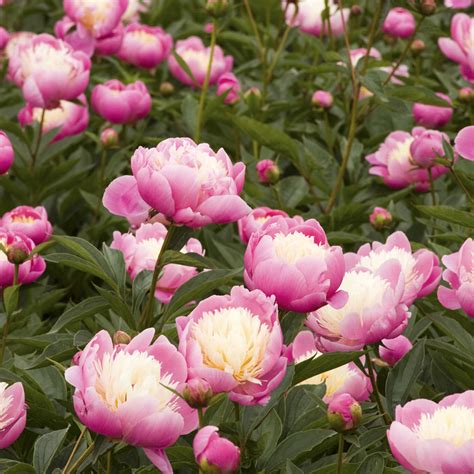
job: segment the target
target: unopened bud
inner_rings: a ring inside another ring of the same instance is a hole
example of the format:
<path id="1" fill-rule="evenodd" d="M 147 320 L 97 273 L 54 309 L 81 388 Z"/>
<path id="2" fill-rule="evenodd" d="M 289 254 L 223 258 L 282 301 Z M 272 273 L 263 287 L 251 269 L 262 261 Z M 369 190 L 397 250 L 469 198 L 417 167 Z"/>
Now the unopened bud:
<path id="1" fill-rule="evenodd" d="M 274 184 L 279 181 L 280 175 L 280 170 L 277 164 L 273 160 L 265 159 L 267 160 L 262 160 L 258 162 L 256 166 L 256 170 L 258 174 L 260 182 L 264 184 Z"/>
<path id="2" fill-rule="evenodd" d="M 437 7 L 436 2 L 435 0 L 421 0 L 420 3 L 420 13 L 425 16 L 429 16 L 433 15 L 436 11 Z"/>
<path id="3" fill-rule="evenodd" d="M 160 84 L 160 86 L 159 90 L 161 95 L 165 97 L 169 97 L 170 96 L 174 93 L 175 89 L 172 83 L 168 82 L 164 82 Z"/>
<path id="4" fill-rule="evenodd" d="M 22 241 L 16 241 L 9 245 L 6 249 L 5 253 L 9 262 L 15 265 L 20 265 L 27 261 L 30 253 L 30 251 L 26 243 Z"/>
<path id="5" fill-rule="evenodd" d="M 315 91 L 312 97 L 312 102 L 313 106 L 314 106 L 321 109 L 328 109 L 332 107 L 334 99 L 331 93 L 327 91 L 319 90 Z"/>
<path id="6" fill-rule="evenodd" d="M 426 46 L 424 41 L 420 39 L 415 39 L 412 43 L 410 47 L 412 54 L 417 55 L 421 53 L 421 52 L 425 50 Z"/>
<path id="7" fill-rule="evenodd" d="M 203 408 L 208 406 L 213 396 L 213 392 L 209 384 L 203 379 L 196 378 L 189 381 L 183 391 L 182 396 L 191 408 Z"/>
<path id="8" fill-rule="evenodd" d="M 127 344 L 131 341 L 131 336 L 126 333 L 123 331 L 119 330 L 114 333 L 113 337 L 113 341 L 114 345 Z"/>
<path id="9" fill-rule="evenodd" d="M 392 45 L 396 43 L 397 41 L 397 37 L 388 34 L 384 34 L 383 37 L 385 43 L 389 45 Z"/>
<path id="10" fill-rule="evenodd" d="M 353 16 L 357 16 L 361 15 L 363 10 L 362 9 L 359 5 L 353 5 L 351 8 L 351 15 Z"/>
<path id="11" fill-rule="evenodd" d="M 374 365 L 381 368 L 385 368 L 385 369 L 390 367 L 390 365 L 386 362 L 379 358 L 372 358 L 371 360 Z"/>
<path id="12" fill-rule="evenodd" d="M 464 87 L 459 90 L 459 101 L 467 103 L 473 100 L 474 96 L 473 91 L 471 88 L 467 87 Z"/>
<path id="13" fill-rule="evenodd" d="M 261 110 L 262 104 L 262 95 L 260 89 L 256 87 L 252 87 L 244 93 L 244 98 L 245 102 L 249 108 L 249 109 L 253 114 Z"/>
<path id="14" fill-rule="evenodd" d="M 389 227 L 393 219 L 391 213 L 387 210 L 383 208 L 379 207 L 375 207 L 369 218 L 371 225 L 377 230 L 381 230 L 385 228 Z"/>
<path id="15" fill-rule="evenodd" d="M 117 146 L 119 139 L 117 131 L 112 128 L 106 128 L 101 132 L 100 136 L 100 140 L 104 148 L 111 148 L 115 146 Z"/>
<path id="16" fill-rule="evenodd" d="M 220 17 L 224 15 L 227 11 L 228 5 L 228 0 L 207 0 L 206 6 L 206 10 L 211 16 L 216 17 Z"/>
<path id="17" fill-rule="evenodd" d="M 349 431 L 359 426 L 362 418 L 362 409 L 359 403 L 348 393 L 342 393 L 334 397 L 329 404 L 327 414 L 328 421 L 332 429 L 339 432 L 344 432 Z"/>

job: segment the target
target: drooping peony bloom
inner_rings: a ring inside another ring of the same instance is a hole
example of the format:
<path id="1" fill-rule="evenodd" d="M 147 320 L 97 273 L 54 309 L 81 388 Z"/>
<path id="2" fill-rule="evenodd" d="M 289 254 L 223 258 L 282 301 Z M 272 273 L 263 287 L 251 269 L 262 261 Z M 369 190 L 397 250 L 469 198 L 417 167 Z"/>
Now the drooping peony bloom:
<path id="1" fill-rule="evenodd" d="M 393 219 L 391 213 L 387 209 L 379 207 L 375 207 L 373 211 L 369 216 L 369 220 L 372 226 L 377 230 L 381 230 L 385 228 L 389 227 Z"/>
<path id="2" fill-rule="evenodd" d="M 121 18 L 122 22 L 126 23 L 126 24 L 134 22 L 139 21 L 141 13 L 147 12 L 150 6 L 152 0 L 128 0 L 128 4 L 127 8 L 125 12 Z"/>
<path id="3" fill-rule="evenodd" d="M 291 218 L 276 216 L 265 222 L 259 231 L 251 235 L 244 258 L 244 278 L 247 286 L 252 289 L 258 289 L 269 296 L 274 295 L 280 308 L 290 311 L 307 312 L 317 309 L 332 300 L 336 306 L 344 295 L 337 291 L 344 275 L 344 260 L 341 248 L 329 245 L 324 231 L 318 222 L 313 219 L 305 221 L 300 217 Z"/>
<path id="4" fill-rule="evenodd" d="M 173 41 L 171 36 L 159 27 L 153 27 L 138 23 L 132 23 L 125 28 L 123 39 L 118 55 L 120 59 L 136 66 L 147 69 L 152 69 L 159 65 L 169 57 L 172 47 Z"/>
<path id="5" fill-rule="evenodd" d="M 78 99 L 83 105 L 80 105 L 74 102 L 62 100 L 59 102 L 59 106 L 54 108 L 45 110 L 42 131 L 46 133 L 54 129 L 59 129 L 52 141 L 56 142 L 68 137 L 80 134 L 86 130 L 89 122 L 89 115 L 87 103 L 85 96 L 81 94 Z M 30 104 L 28 104 L 20 110 L 18 114 L 18 120 L 22 126 L 30 125 L 34 122 L 41 123 L 41 118 L 43 113 L 43 109 L 38 107 L 34 107 Z"/>
<path id="6" fill-rule="evenodd" d="M 210 47 L 205 47 L 203 42 L 199 37 L 193 36 L 183 40 L 177 41 L 175 49 L 176 53 L 181 57 L 188 66 L 194 76 L 195 82 L 179 64 L 174 56 L 170 56 L 168 63 L 171 74 L 178 80 L 184 84 L 190 86 L 202 86 L 204 83 L 208 67 L 210 56 Z M 225 56 L 223 50 L 216 45 L 213 59 L 209 84 L 212 85 L 216 83 L 219 77 L 223 74 L 231 71 L 233 66 L 233 56 Z"/>
<path id="7" fill-rule="evenodd" d="M 437 130 L 427 130 L 422 127 L 418 127 L 413 129 L 412 133 L 415 138 L 410 147 L 410 153 L 414 164 L 422 168 L 430 168 L 435 165 L 436 158 L 440 156 L 444 157 L 443 141 L 450 142 L 449 137 L 446 133 L 440 132 Z"/>
<path id="8" fill-rule="evenodd" d="M 119 250 L 123 253 L 126 264 L 126 269 L 133 281 L 138 274 L 144 270 L 154 270 L 158 256 L 167 234 L 167 228 L 162 224 L 157 222 L 152 224 L 145 224 L 141 225 L 134 235 L 130 233 L 122 234 L 117 231 L 113 233 L 113 241 L 110 248 Z M 165 304 L 169 302 L 175 292 L 178 288 L 197 274 L 196 268 L 188 266 L 174 264 L 170 264 L 165 266 L 157 283 L 155 293 L 155 297 Z M 192 237 L 181 250 L 182 253 L 192 252 L 203 255 L 203 250 L 200 242 Z"/>
<path id="9" fill-rule="evenodd" d="M 195 228 L 215 223 L 223 224 L 238 220 L 250 212 L 250 208 L 239 195 L 243 187 L 245 176 L 245 165 L 240 162 L 234 165 L 222 148 L 216 153 L 206 144 L 197 144 L 189 138 L 171 138 L 163 141 L 154 148 L 139 147 L 132 157 L 132 172 L 136 179 L 139 193 L 145 202 L 173 222 Z"/>
<path id="10" fill-rule="evenodd" d="M 474 161 L 474 126 L 468 126 L 459 131 L 455 138 L 455 142 L 454 148 L 457 153 L 462 157 L 470 161 Z"/>
<path id="11" fill-rule="evenodd" d="M 312 98 L 312 104 L 316 107 L 318 107 L 324 109 L 328 109 L 332 107 L 334 101 L 333 96 L 330 92 L 322 90 L 318 90 L 313 93 Z"/>
<path id="12" fill-rule="evenodd" d="M 239 220 L 238 223 L 239 236 L 243 243 L 247 244 L 252 234 L 260 229 L 264 223 L 268 221 L 271 217 L 278 216 L 288 217 L 287 213 L 281 210 L 274 210 L 267 207 L 258 207 L 253 210 L 246 216 Z"/>
<path id="13" fill-rule="evenodd" d="M 474 441 L 473 437 L 474 429 L 474 391 L 470 390 L 463 393 L 447 396 L 438 403 L 425 399 L 418 399 L 407 403 L 403 406 L 397 406 L 395 420 L 391 425 L 387 433 L 389 444 L 393 455 L 402 466 L 413 474 L 424 473 L 457 474 L 474 472 Z"/>
<path id="14" fill-rule="evenodd" d="M 390 9 L 383 23 L 382 30 L 387 35 L 397 38 L 408 38 L 414 33 L 416 26 L 416 22 L 414 16 L 409 10 L 399 7 Z"/>
<path id="15" fill-rule="evenodd" d="M 73 100 L 80 96 L 88 86 L 91 63 L 87 55 L 80 51 L 74 51 L 71 46 L 59 39 L 47 34 L 41 34 L 35 36 L 29 41 L 14 48 L 15 54 L 10 57 L 9 66 L 9 76 L 22 90 L 25 101 L 35 107 L 48 108 L 56 106 L 60 100 Z"/>
<path id="16" fill-rule="evenodd" d="M 400 360 L 411 350 L 413 346 L 410 340 L 404 336 L 402 335 L 392 339 L 382 339 L 382 345 L 379 346 L 379 354 L 381 359 L 388 364 L 392 366 L 396 364 Z"/>
<path id="17" fill-rule="evenodd" d="M 283 345 L 283 335 L 278 319 L 278 310 L 274 297 L 267 297 L 259 290 L 250 291 L 242 287 L 233 287 L 230 295 L 212 296 L 200 302 L 188 316 L 177 318 L 176 322 L 179 339 L 179 350 L 185 357 L 188 365 L 190 378 L 199 378 L 208 382 L 214 393 L 228 392 L 230 399 L 242 405 L 265 405 L 270 398 L 272 391 L 278 387 L 286 373 L 287 359 L 282 355 Z"/>
<path id="18" fill-rule="evenodd" d="M 422 127 L 418 127 L 413 130 L 412 134 L 402 131 L 391 132 L 380 146 L 377 151 L 367 156 L 366 159 L 372 166 L 369 171 L 370 174 L 381 177 L 386 185 L 395 189 L 399 189 L 407 187 L 413 184 L 417 192 L 424 192 L 430 189 L 430 184 L 428 171 L 415 165 L 410 152 L 410 147 L 416 136 L 424 130 Z M 449 171 L 447 167 L 440 165 L 436 165 L 431 168 L 433 179 L 435 179 Z"/>
<path id="19" fill-rule="evenodd" d="M 226 94 L 224 101 L 227 104 L 233 104 L 237 103 L 240 99 L 240 93 L 241 87 L 239 82 L 236 76 L 232 73 L 228 72 L 221 75 L 217 82 L 217 90 L 216 92 L 218 96 Z"/>
<path id="20" fill-rule="evenodd" d="M 97 85 L 93 89 L 91 97 L 91 104 L 95 111 L 105 119 L 114 124 L 126 124 L 135 122 L 146 117 L 149 113 L 151 109 L 151 97 L 145 84 L 140 81 L 125 85 L 117 80 L 110 80 L 105 83 Z"/>
<path id="21" fill-rule="evenodd" d="M 451 106 L 452 102 L 448 95 L 440 93 L 436 93 L 437 96 L 447 102 L 445 107 L 416 103 L 413 105 L 412 112 L 414 119 L 418 125 L 436 129 L 441 127 L 448 123 L 451 119 L 453 114 L 453 110 Z"/>
<path id="22" fill-rule="evenodd" d="M 327 416 L 331 428 L 339 432 L 344 432 L 349 431 L 359 426 L 362 420 L 362 409 L 359 403 L 348 393 L 341 393 L 335 397 L 329 402 Z"/>
<path id="23" fill-rule="evenodd" d="M 22 253 L 29 254 L 35 246 L 33 241 L 22 233 L 8 231 L 0 228 L 0 288 L 4 288 L 13 285 L 14 279 L 15 265 L 9 262 L 8 257 L 12 249 L 19 248 L 23 249 Z M 18 280 L 18 284 L 27 284 L 36 280 L 44 273 L 46 266 L 44 259 L 37 254 L 30 259 L 19 265 Z"/>
<path id="24" fill-rule="evenodd" d="M 287 24 L 298 28 L 303 32 L 314 36 L 318 36 L 331 34 L 337 36 L 343 35 L 344 29 L 344 23 L 348 22 L 350 13 L 350 9 L 344 8 L 342 12 L 344 17 L 344 22 L 343 21 L 336 1 L 332 0 L 328 0 L 329 10 L 329 20 L 323 18 L 323 13 L 325 9 L 325 0 L 299 0 L 297 8 L 295 2 L 287 0 L 282 0 L 282 7 L 286 14 L 285 16 Z M 327 26 L 330 22 L 330 28 Z"/>
<path id="25" fill-rule="evenodd" d="M 451 60 L 457 62 L 460 66 L 460 71 L 464 78 L 474 84 L 474 63 L 473 59 L 474 51 L 474 42 L 471 40 L 474 35 L 474 19 L 463 13 L 458 13 L 452 18 L 451 27 L 451 38 L 439 38 L 438 43 L 439 47 L 445 56 Z"/>
<path id="26" fill-rule="evenodd" d="M 391 258 L 375 270 L 362 267 L 351 268 L 346 273 L 339 289 L 347 293 L 347 301 L 342 307 L 336 308 L 329 304 L 311 313 L 308 317 L 306 324 L 316 335 L 316 346 L 323 351 L 353 350 L 359 349 L 368 344 L 376 343 L 386 338 L 393 338 L 401 334 L 406 327 L 410 314 L 402 300 L 405 284 L 401 263 Z"/>
<path id="27" fill-rule="evenodd" d="M 17 382 L 9 386 L 4 382 L 0 382 L 0 449 L 4 449 L 8 447 L 16 441 L 22 433 L 26 424 L 26 409 L 24 389 L 21 382 Z"/>
<path id="28" fill-rule="evenodd" d="M 458 252 L 442 257 L 442 261 L 446 268 L 443 274 L 443 279 L 452 287 L 439 286 L 438 291 L 438 298 L 441 304 L 445 307 L 452 310 L 461 309 L 472 318 L 474 316 L 474 241 L 472 238 L 468 238 L 462 245 Z"/>
<path id="29" fill-rule="evenodd" d="M 180 392 L 187 378 L 187 367 L 183 357 L 164 335 L 152 343 L 155 331 L 152 327 L 141 332 L 127 344 L 114 345 L 109 334 L 103 330 L 95 335 L 76 359 L 76 364 L 66 370 L 65 376 L 67 381 L 75 387 L 73 399 L 75 412 L 82 423 L 92 431 L 137 447 L 142 447 L 149 458 L 164 474 L 169 474 L 173 472 L 164 450 L 176 442 L 180 435 L 190 432 L 196 428 L 197 422 L 195 411 L 190 408 L 185 401 L 178 397 L 167 387 Z"/>
<path id="30" fill-rule="evenodd" d="M 367 401 L 372 391 L 372 387 L 370 379 L 352 362 L 309 378 L 300 383 L 300 385 L 319 385 L 325 382 L 326 390 L 323 400 L 329 404 L 338 395 L 346 393 L 353 397 L 357 401 Z M 309 359 L 318 357 L 323 354 L 317 351 L 314 336 L 312 332 L 305 330 L 298 333 L 291 346 L 291 350 L 292 360 L 297 364 Z"/>
<path id="31" fill-rule="evenodd" d="M 12 145 L 8 136 L 4 131 L 0 131 L 0 176 L 7 173 L 12 165 L 14 160 L 14 151 Z"/>
<path id="32" fill-rule="evenodd" d="M 23 234 L 32 240 L 37 245 L 48 240 L 52 233 L 52 226 L 48 219 L 48 216 L 45 208 L 40 206 L 35 208 L 28 206 L 19 206 L 10 211 L 5 213 L 0 219 L 0 227 L 11 232 L 17 232 Z"/>
<path id="33" fill-rule="evenodd" d="M 277 164 L 272 160 L 268 159 L 264 159 L 257 162 L 256 169 L 259 180 L 262 184 L 274 184 L 279 180 L 281 172 Z"/>
<path id="34" fill-rule="evenodd" d="M 221 438 L 218 433 L 219 429 L 215 426 L 209 425 L 200 429 L 194 438 L 193 443 L 194 454 L 196 462 L 200 467 L 201 472 L 206 473 L 231 474 L 237 472 L 240 464 L 240 449 L 227 439 Z"/>
<path id="35" fill-rule="evenodd" d="M 421 249 L 412 254 L 411 245 L 406 235 L 400 231 L 396 231 L 388 237 L 385 244 L 375 242 L 361 246 L 357 253 L 345 253 L 346 263 L 346 270 L 351 270 L 355 268 L 363 268 L 375 272 L 382 268 L 388 261 L 395 260 L 400 264 L 404 279 L 404 288 L 401 302 L 409 307 L 417 299 L 428 295 L 434 291 L 438 285 L 441 278 L 441 270 L 438 257 L 432 252 L 426 249 Z"/>
<path id="36" fill-rule="evenodd" d="M 10 35 L 6 29 L 2 27 L 0 27 L 0 50 L 2 50 L 5 48 L 9 41 L 10 37 Z"/>

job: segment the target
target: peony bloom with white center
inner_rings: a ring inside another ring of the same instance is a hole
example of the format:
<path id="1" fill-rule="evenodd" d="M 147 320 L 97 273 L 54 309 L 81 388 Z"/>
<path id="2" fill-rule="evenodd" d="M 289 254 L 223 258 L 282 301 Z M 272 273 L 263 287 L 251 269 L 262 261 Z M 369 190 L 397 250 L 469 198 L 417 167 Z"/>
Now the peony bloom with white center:
<path id="1" fill-rule="evenodd" d="M 460 394 L 449 395 L 437 403 L 424 399 L 420 399 L 408 402 L 403 406 L 397 406 L 395 419 L 387 433 L 389 444 L 393 455 L 402 466 L 413 474 L 422 473 L 453 474 L 470 473 L 474 472 L 474 391 L 470 390 Z"/>
<path id="2" fill-rule="evenodd" d="M 123 253 L 126 264 L 126 269 L 133 281 L 140 272 L 144 270 L 154 271 L 157 259 L 167 234 L 167 228 L 162 224 L 157 222 L 152 224 L 145 224 L 141 225 L 134 235 L 130 233 L 122 234 L 118 231 L 114 232 L 111 248 L 119 250 Z M 174 264 L 170 264 L 165 266 L 157 283 L 155 293 L 155 297 L 165 304 L 169 302 L 177 289 L 197 274 L 196 268 L 188 266 Z M 190 238 L 181 250 L 182 253 L 186 253 L 191 252 L 203 255 L 203 250 L 200 242 L 194 238 Z"/>
<path id="3" fill-rule="evenodd" d="M 310 314 L 305 324 L 316 334 L 316 346 L 323 351 L 332 351 L 360 349 L 366 345 L 376 343 L 386 338 L 393 338 L 401 334 L 406 327 L 409 314 L 406 305 L 402 303 L 405 284 L 402 268 L 399 262 L 393 259 L 385 262 L 376 271 L 361 267 L 353 268 L 345 273 L 340 289 L 347 293 L 347 302 L 341 307 L 336 308 L 329 304 Z"/>
<path id="4" fill-rule="evenodd" d="M 41 34 L 35 36 L 30 40 L 14 48 L 16 54 L 10 57 L 8 73 L 10 78 L 21 88 L 26 101 L 34 107 L 48 108 L 56 107 L 61 100 L 73 100 L 80 96 L 88 86 L 91 63 L 87 55 L 82 52 L 73 50 L 71 46 L 59 39 L 47 34 Z"/>
<path id="5" fill-rule="evenodd" d="M 439 286 L 437 295 L 440 302 L 443 306 L 451 310 L 462 309 L 469 317 L 474 317 L 474 240 L 470 238 L 463 243 L 458 252 L 443 256 L 442 261 L 446 268 L 443 274 L 443 279 L 452 287 Z"/>
<path id="6" fill-rule="evenodd" d="M 284 11 L 287 24 L 298 28 L 303 32 L 314 36 L 318 36 L 331 34 L 337 36 L 343 35 L 344 29 L 344 23 L 348 22 L 350 13 L 350 9 L 345 7 L 342 11 L 343 20 L 336 1 L 330 0 L 327 2 L 329 7 L 329 21 L 323 18 L 323 13 L 326 7 L 326 0 L 300 0 L 296 3 L 288 0 L 282 0 L 282 7 Z M 327 24 L 330 23 L 330 28 Z"/>
<path id="7" fill-rule="evenodd" d="M 25 396 L 23 386 L 21 382 L 14 383 L 10 386 L 6 383 L 0 381 L 0 449 L 5 449 L 16 441 L 22 433 L 26 424 L 27 407 L 25 403 Z"/>
<path id="8" fill-rule="evenodd" d="M 150 206 L 173 222 L 195 228 L 215 223 L 222 224 L 235 221 L 250 213 L 250 208 L 239 195 L 243 187 L 245 176 L 245 165 L 241 162 L 233 164 L 227 154 L 221 147 L 216 154 L 207 144 L 197 144 L 189 138 L 171 138 L 161 142 L 158 146 L 151 148 L 138 147 L 131 159 L 132 171 L 137 183 L 137 189 L 142 199 Z"/>
<path id="9" fill-rule="evenodd" d="M 441 278 L 441 270 L 438 257 L 432 252 L 426 249 L 420 249 L 412 254 L 411 245 L 406 235 L 402 231 L 397 231 L 389 236 L 385 244 L 378 242 L 363 245 L 356 254 L 352 253 L 345 254 L 346 266 L 346 270 L 352 270 L 354 267 L 359 268 L 364 268 L 375 272 L 389 260 L 394 260 L 398 261 L 401 267 L 404 278 L 405 286 L 401 302 L 409 306 L 417 299 L 428 295 L 434 291 L 438 285 Z"/>
<path id="10" fill-rule="evenodd" d="M 288 217 L 287 213 L 281 210 L 274 210 L 267 207 L 259 207 L 252 210 L 249 214 L 238 221 L 238 225 L 239 235 L 243 243 L 247 244 L 252 234 L 260 229 L 263 225 L 266 222 L 272 217 L 277 216 L 281 216 Z"/>
<path id="11" fill-rule="evenodd" d="M 244 258 L 244 278 L 247 286 L 252 289 L 258 289 L 269 296 L 274 295 L 280 308 L 291 311 L 302 312 L 312 311 L 331 301 L 336 305 L 344 301 L 344 295 L 337 291 L 344 275 L 344 260 L 341 248 L 329 245 L 324 231 L 318 222 L 313 219 L 305 221 L 300 217 L 290 218 L 276 215 L 265 222 L 259 230 L 251 235 Z"/>
<path id="12" fill-rule="evenodd" d="M 326 391 L 323 399 L 327 404 L 336 396 L 345 393 L 351 395 L 356 401 L 364 401 L 368 400 L 372 389 L 370 379 L 352 362 L 309 378 L 301 382 L 300 385 L 318 385 L 324 383 L 326 384 Z M 317 358 L 323 354 L 316 349 L 314 334 L 307 330 L 299 332 L 291 346 L 291 352 L 293 363 L 298 364 L 311 358 Z"/>
<path id="13" fill-rule="evenodd" d="M 189 369 L 189 378 L 199 378 L 208 382 L 213 393 L 228 392 L 231 400 L 243 405 L 265 405 L 270 398 L 272 391 L 278 387 L 286 373 L 287 359 L 282 355 L 283 345 L 283 337 L 278 318 L 278 310 L 273 298 L 266 297 L 260 290 L 250 291 L 242 287 L 233 287 L 230 295 L 212 296 L 200 302 L 196 308 L 186 317 L 181 317 L 176 320 L 179 339 L 179 351 L 185 356 Z"/>
<path id="14" fill-rule="evenodd" d="M 137 447 L 142 447 L 149 458 L 163 473 L 169 474 L 173 472 L 164 450 L 176 442 L 179 437 L 194 430 L 197 424 L 196 413 L 180 398 L 169 389 L 181 391 L 187 378 L 187 366 L 183 357 L 165 336 L 161 336 L 152 344 L 155 330 L 149 327 L 126 344 L 114 345 L 109 334 L 103 330 L 95 335 L 75 360 L 76 364 L 65 371 L 66 381 L 75 387 L 73 399 L 75 412 L 82 423 L 92 431 Z"/>

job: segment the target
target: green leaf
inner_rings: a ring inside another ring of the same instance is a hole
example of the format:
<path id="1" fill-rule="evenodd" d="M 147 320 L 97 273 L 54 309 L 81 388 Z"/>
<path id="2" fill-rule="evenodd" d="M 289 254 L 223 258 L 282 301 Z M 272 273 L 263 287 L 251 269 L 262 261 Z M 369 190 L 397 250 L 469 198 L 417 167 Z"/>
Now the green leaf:
<path id="1" fill-rule="evenodd" d="M 385 465 L 384 456 L 380 453 L 374 453 L 366 457 L 357 470 L 355 474 L 382 474 L 384 470 Z"/>
<path id="2" fill-rule="evenodd" d="M 304 198 L 308 195 L 309 191 L 309 187 L 306 181 L 303 177 L 299 176 L 291 176 L 282 179 L 277 185 L 280 196 L 283 203 L 285 207 L 289 208 L 293 208 L 297 207 Z"/>
<path id="3" fill-rule="evenodd" d="M 267 462 L 269 457 L 275 448 L 282 432 L 282 423 L 275 409 L 272 409 L 261 425 L 254 432 L 254 436 L 257 442 L 258 447 L 261 453 L 257 461 L 257 467 L 259 470 L 263 468 Z"/>
<path id="4" fill-rule="evenodd" d="M 199 105 L 198 101 L 191 94 L 187 94 L 181 104 L 181 113 L 189 135 L 194 135 L 197 128 L 197 121 Z"/>
<path id="5" fill-rule="evenodd" d="M 55 455 L 56 455 L 62 444 L 68 431 L 69 427 L 64 429 L 50 432 L 39 437 L 35 443 L 33 455 L 33 465 L 37 473 L 45 474 L 46 473 Z"/>
<path id="6" fill-rule="evenodd" d="M 163 266 L 170 264 L 175 264 L 188 266 L 193 267 L 200 269 L 205 269 L 214 267 L 213 263 L 207 258 L 195 253 L 187 253 L 185 254 L 178 251 L 172 250 L 167 250 L 162 256 L 160 260 L 160 265 Z"/>
<path id="7" fill-rule="evenodd" d="M 187 63 L 186 62 L 176 51 L 173 51 L 173 55 L 176 60 L 180 66 L 189 77 L 194 83 L 195 86 L 199 86 L 199 84 Z"/>
<path id="8" fill-rule="evenodd" d="M 294 463 L 289 460 L 287 460 L 285 468 L 285 474 L 302 474 L 305 472 L 304 471 L 297 467 Z"/>
<path id="9" fill-rule="evenodd" d="M 29 464 L 23 463 L 15 463 L 15 464 L 8 467 L 5 466 L 5 470 L 0 471 L 4 474 L 36 474 L 34 467 Z M 3 466 L 0 466 L 2 469 L 3 469 Z"/>
<path id="10" fill-rule="evenodd" d="M 7 315 L 12 315 L 17 308 L 18 304 L 20 285 L 17 285 L 8 287 L 4 288 L 3 296 L 4 304 Z"/>
<path id="11" fill-rule="evenodd" d="M 444 100 L 438 97 L 434 92 L 427 88 L 420 86 L 413 86 L 406 85 L 400 86 L 392 87 L 387 95 L 409 101 L 414 102 L 443 107 L 450 107 L 450 105 Z"/>
<path id="12" fill-rule="evenodd" d="M 419 205 L 414 207 L 423 214 L 437 219 L 467 227 L 474 229 L 474 217 L 472 213 L 467 212 L 457 209 L 446 206 L 431 206 Z"/>

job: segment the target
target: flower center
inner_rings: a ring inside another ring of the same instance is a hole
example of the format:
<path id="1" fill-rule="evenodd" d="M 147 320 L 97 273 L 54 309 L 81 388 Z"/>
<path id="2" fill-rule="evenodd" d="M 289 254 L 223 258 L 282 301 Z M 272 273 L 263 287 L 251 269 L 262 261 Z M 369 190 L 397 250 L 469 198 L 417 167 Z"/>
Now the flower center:
<path id="1" fill-rule="evenodd" d="M 114 2 L 110 0 L 81 0 L 76 3 L 76 7 L 79 11 L 80 21 L 83 26 L 90 30 L 95 30 L 99 23 L 103 23 L 108 18 Z"/>
<path id="2" fill-rule="evenodd" d="M 181 57 L 188 65 L 191 63 L 198 64 L 200 68 L 204 71 L 206 71 L 208 66 L 210 53 L 206 49 L 202 50 L 187 49 L 184 49 L 177 52 Z"/>
<path id="3" fill-rule="evenodd" d="M 157 38 L 152 34 L 143 30 L 137 30 L 126 34 L 132 36 L 135 40 L 143 44 L 149 45 L 154 44 L 157 42 Z"/>
<path id="4" fill-rule="evenodd" d="M 302 258 L 310 256 L 320 256 L 324 257 L 327 253 L 327 249 L 325 245 L 319 245 L 315 243 L 313 237 L 304 234 L 300 232 L 295 232 L 287 235 L 280 233 L 276 234 L 272 241 L 276 256 L 291 265 L 296 263 Z"/>
<path id="5" fill-rule="evenodd" d="M 45 70 L 53 70 L 59 73 L 70 74 L 70 76 L 75 69 L 75 61 L 70 54 L 70 51 L 63 45 L 58 48 L 54 47 L 47 43 L 40 43 L 32 47 L 27 47 L 21 51 L 21 69 L 23 77 L 25 78 L 36 72 L 41 72 Z"/>
<path id="6" fill-rule="evenodd" d="M 67 101 L 62 100 L 59 107 L 53 109 L 49 109 L 45 111 L 43 126 L 43 131 L 47 131 L 63 126 L 69 114 L 69 110 L 71 103 Z M 42 110 L 41 108 L 34 108 L 33 113 L 33 119 L 38 122 L 41 122 Z"/>
<path id="7" fill-rule="evenodd" d="M 419 424 L 413 430 L 420 438 L 426 440 L 439 439 L 444 440 L 457 447 L 474 438 L 474 409 L 463 406 L 458 406 L 454 405 L 452 406 L 439 408 L 431 414 L 422 414 Z"/>
<path id="8" fill-rule="evenodd" d="M 395 146 L 390 151 L 389 156 L 389 160 L 394 161 L 398 163 L 404 163 L 412 160 L 410 150 L 410 146 L 414 139 L 415 138 L 411 137 L 401 142 L 397 142 Z"/>
<path id="9" fill-rule="evenodd" d="M 270 338 L 270 329 L 245 307 L 219 309 L 213 312 L 205 312 L 200 320 L 196 322 L 193 328 L 193 335 L 201 350 L 204 365 L 223 371 L 232 375 L 237 381 L 242 383 L 247 381 L 255 383 L 261 383 L 257 378 L 261 372 L 266 349 Z"/>
<path id="10" fill-rule="evenodd" d="M 0 382 L 0 430 L 1 430 L 10 424 L 13 418 L 7 418 L 8 414 L 8 410 L 13 400 L 11 396 L 5 396 L 5 391 L 8 387 L 8 383 Z M 1 256 L 1 251 L 0 254 Z"/>

